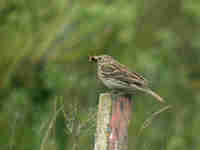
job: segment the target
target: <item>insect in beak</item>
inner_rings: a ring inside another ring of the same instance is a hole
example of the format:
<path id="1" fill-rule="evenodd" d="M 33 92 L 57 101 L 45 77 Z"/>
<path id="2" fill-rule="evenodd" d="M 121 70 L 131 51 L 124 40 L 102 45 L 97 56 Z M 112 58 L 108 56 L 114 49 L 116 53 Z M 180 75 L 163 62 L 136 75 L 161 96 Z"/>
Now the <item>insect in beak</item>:
<path id="1" fill-rule="evenodd" d="M 92 62 L 97 62 L 98 56 L 89 56 L 89 61 L 91 62 L 94 61 Z"/>

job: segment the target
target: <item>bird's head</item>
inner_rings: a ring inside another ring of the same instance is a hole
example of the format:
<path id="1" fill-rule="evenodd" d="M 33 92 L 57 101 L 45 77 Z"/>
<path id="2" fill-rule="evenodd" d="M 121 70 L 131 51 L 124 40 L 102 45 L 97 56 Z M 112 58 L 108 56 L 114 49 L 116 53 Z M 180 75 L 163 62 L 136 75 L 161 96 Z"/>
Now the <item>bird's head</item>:
<path id="1" fill-rule="evenodd" d="M 98 56 L 91 56 L 89 57 L 89 61 L 98 63 L 99 64 L 110 62 L 110 61 L 114 59 L 110 56 L 106 55 L 100 55 Z"/>

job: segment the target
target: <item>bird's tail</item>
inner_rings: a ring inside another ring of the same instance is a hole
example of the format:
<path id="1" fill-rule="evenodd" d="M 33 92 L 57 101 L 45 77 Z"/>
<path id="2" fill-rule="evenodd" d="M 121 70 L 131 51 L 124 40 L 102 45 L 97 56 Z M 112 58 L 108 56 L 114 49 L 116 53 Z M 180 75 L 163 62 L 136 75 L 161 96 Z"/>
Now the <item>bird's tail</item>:
<path id="1" fill-rule="evenodd" d="M 161 96 L 160 96 L 156 93 L 149 89 L 146 91 L 146 92 L 156 98 L 159 102 L 164 103 L 165 102 Z"/>
<path id="2" fill-rule="evenodd" d="M 132 84 L 131 87 L 135 89 L 137 89 L 141 91 L 145 92 L 149 94 L 158 100 L 159 102 L 164 103 L 165 102 L 162 97 L 157 94 L 158 93 L 153 92 L 150 88 L 146 87 L 140 87 L 134 84 Z"/>

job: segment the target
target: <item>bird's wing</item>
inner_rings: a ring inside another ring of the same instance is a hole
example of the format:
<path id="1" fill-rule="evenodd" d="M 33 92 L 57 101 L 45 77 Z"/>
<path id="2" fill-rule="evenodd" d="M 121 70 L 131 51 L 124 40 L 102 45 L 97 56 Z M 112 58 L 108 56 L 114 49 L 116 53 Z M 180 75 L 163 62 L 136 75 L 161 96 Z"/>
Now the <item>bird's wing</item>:
<path id="1" fill-rule="evenodd" d="M 102 70 L 104 75 L 108 77 L 122 81 L 128 84 L 136 84 L 138 86 L 142 87 L 147 86 L 147 82 L 145 78 L 134 72 L 130 72 L 128 69 L 128 68 L 121 64 L 114 62 L 110 64 L 106 64 L 102 65 Z"/>

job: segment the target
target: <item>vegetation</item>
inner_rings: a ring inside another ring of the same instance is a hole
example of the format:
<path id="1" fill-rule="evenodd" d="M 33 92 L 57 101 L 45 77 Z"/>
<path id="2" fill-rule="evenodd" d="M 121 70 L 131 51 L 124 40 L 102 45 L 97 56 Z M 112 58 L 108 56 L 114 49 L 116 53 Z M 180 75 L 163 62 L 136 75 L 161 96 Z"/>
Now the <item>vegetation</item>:
<path id="1" fill-rule="evenodd" d="M 88 56 L 92 55 L 105 54 L 111 55 L 133 70 L 142 73 L 150 82 L 152 88 L 162 96 L 173 107 L 170 111 L 162 113 L 153 120 L 151 124 L 138 135 L 139 130 L 146 119 L 154 112 L 163 107 L 152 98 L 143 94 L 136 94 L 133 98 L 133 117 L 129 130 L 129 149 L 154 150 L 180 150 L 196 149 L 200 147 L 200 125 L 199 112 L 200 102 L 200 46 L 199 42 L 200 36 L 200 8 L 199 1 L 173 0 L 162 1 L 158 0 L 149 1 L 143 0 L 117 0 L 113 1 L 99 0 L 94 1 L 90 0 L 81 1 L 63 0 L 56 1 L 42 0 L 27 1 L 23 0 L 0 0 L 0 7 L 0 90 L 0 146 L 2 150 L 41 150 L 58 150 L 75 149 L 80 150 L 93 149 L 95 128 L 93 119 L 88 122 L 88 118 L 95 118 L 94 113 L 98 103 L 98 94 L 107 91 L 96 78 L 94 65 L 88 62 Z M 78 126 L 82 127 L 78 133 Z"/>

